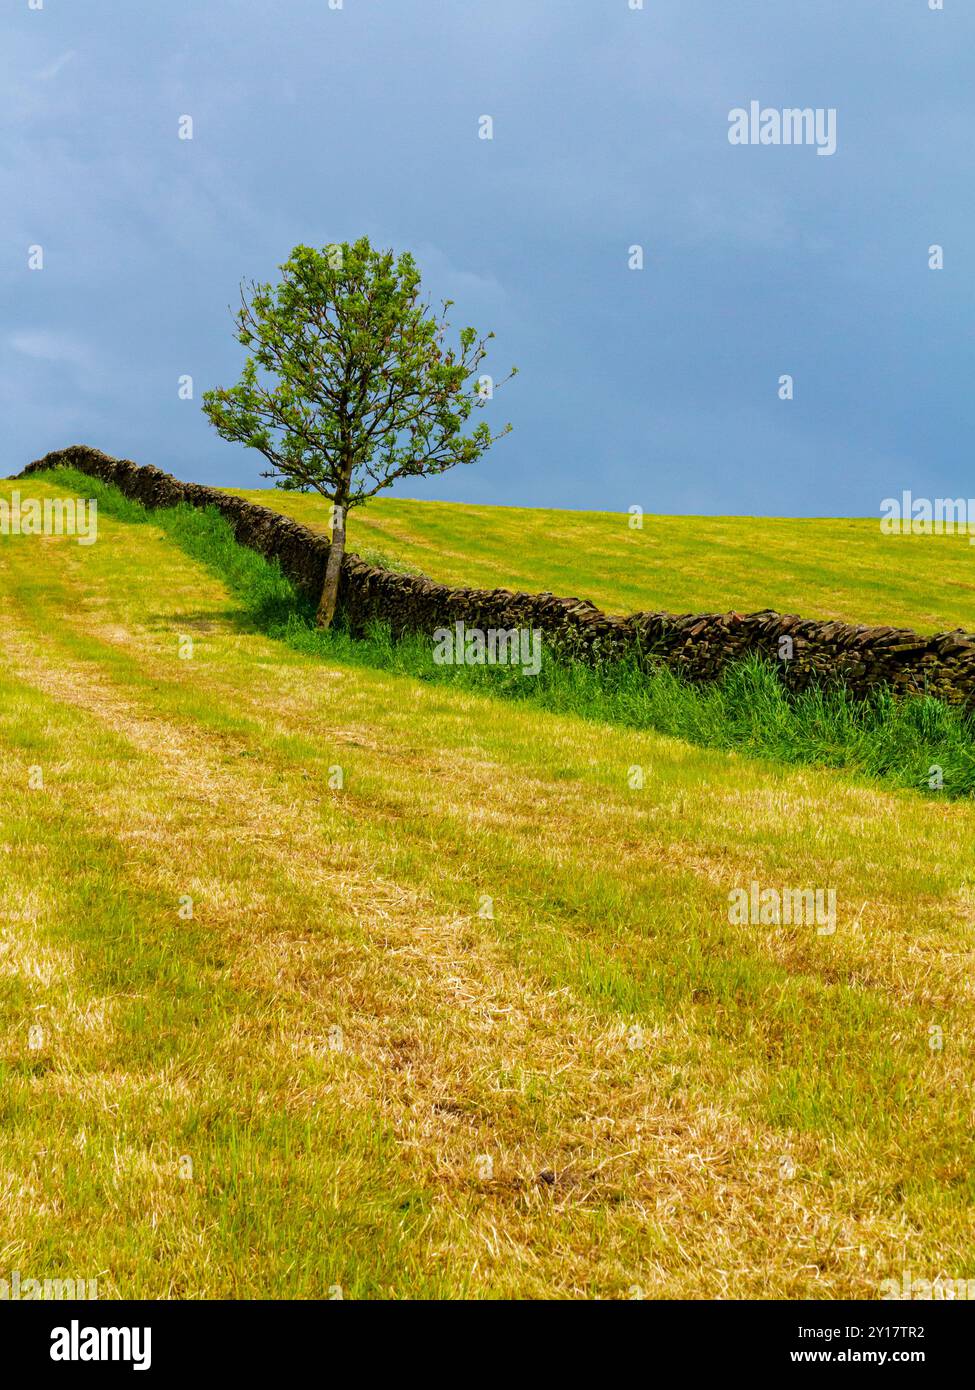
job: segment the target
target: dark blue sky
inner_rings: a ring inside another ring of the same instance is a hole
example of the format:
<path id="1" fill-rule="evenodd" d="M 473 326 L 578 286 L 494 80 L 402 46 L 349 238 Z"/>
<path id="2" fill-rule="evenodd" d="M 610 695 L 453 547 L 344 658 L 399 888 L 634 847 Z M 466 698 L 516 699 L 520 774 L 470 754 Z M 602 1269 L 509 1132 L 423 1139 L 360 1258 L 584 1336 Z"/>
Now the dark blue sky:
<path id="1" fill-rule="evenodd" d="M 319 245 L 360 235 L 415 253 L 432 294 L 456 299 L 455 318 L 496 332 L 494 367 L 521 369 L 495 405 L 516 427 L 480 464 L 404 488 L 405 495 L 512 504 L 702 513 L 877 515 L 881 499 L 908 487 L 917 495 L 971 495 L 974 411 L 972 345 L 975 184 L 975 6 L 959 0 L 931 12 L 928 0 L 644 0 L 470 0 L 300 0 L 45 0 L 41 10 L 8 0 L 0 24 L 0 268 L 3 302 L 0 354 L 5 474 L 52 448 L 80 441 L 201 481 L 258 486 L 262 459 L 215 437 L 198 406 L 203 389 L 236 381 L 241 361 L 228 313 L 241 278 L 269 279 L 296 242 Z M 728 112 L 755 99 L 765 107 L 836 108 L 838 147 L 829 158 L 806 146 L 731 146 Z M 928 245 L 944 245 L 945 270 L 928 269 Z M 178 378 L 192 373 L 196 400 L 178 399 Z M 628 270 L 628 248 L 643 245 L 644 271 Z M 794 376 L 795 400 L 779 400 L 779 376 Z M 478 140 L 478 117 L 493 116 L 494 140 Z M 193 116 L 194 139 L 177 139 L 179 116 Z M 44 270 L 27 269 L 31 245 L 43 246 Z"/>

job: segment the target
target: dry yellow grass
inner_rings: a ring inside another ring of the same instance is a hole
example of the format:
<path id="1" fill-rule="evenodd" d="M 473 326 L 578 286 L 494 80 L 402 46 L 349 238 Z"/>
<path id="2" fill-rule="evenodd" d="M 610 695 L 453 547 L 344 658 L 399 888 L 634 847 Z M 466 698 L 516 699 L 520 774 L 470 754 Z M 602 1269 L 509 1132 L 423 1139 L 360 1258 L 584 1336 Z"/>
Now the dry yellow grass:
<path id="1" fill-rule="evenodd" d="M 874 1297 L 884 1277 L 971 1277 L 973 902 L 972 808 L 861 788 L 823 771 L 794 771 L 299 655 L 251 631 L 225 589 L 154 529 L 103 519 L 95 547 L 24 537 L 0 541 L 0 762 L 6 801 L 0 860 L 0 983 L 3 1072 L 0 1175 L 6 1265 L 35 1277 L 98 1277 L 102 1296 L 284 1296 L 669 1297 Z M 729 924 L 728 890 L 748 881 L 836 887 L 839 930 Z M 645 768 L 644 789 L 629 790 L 627 770 Z"/>

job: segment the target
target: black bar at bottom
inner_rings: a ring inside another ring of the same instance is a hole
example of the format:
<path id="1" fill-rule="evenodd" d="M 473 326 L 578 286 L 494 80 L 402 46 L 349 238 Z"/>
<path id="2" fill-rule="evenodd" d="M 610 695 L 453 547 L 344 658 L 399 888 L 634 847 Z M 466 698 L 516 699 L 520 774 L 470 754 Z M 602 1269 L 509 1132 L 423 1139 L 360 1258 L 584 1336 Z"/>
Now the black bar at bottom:
<path id="1" fill-rule="evenodd" d="M 535 1367 L 543 1374 L 582 1354 L 622 1368 L 635 1354 L 644 1366 L 742 1373 L 756 1368 L 784 1374 L 797 1367 L 869 1365 L 893 1369 L 947 1370 L 964 1363 L 974 1322 L 963 1301 L 832 1302 L 663 1302 L 516 1304 L 345 1303 L 335 1302 L 0 1302 L 0 1328 L 7 1367 L 67 1379 L 83 1372 L 156 1375 L 170 1379 L 188 1372 L 246 1373 L 249 1379 L 263 1371 L 280 1373 L 283 1362 L 336 1371 L 340 1354 L 346 1375 L 356 1365 L 373 1372 L 387 1363 L 392 1374 L 435 1365 L 494 1375 Z M 469 1358 L 483 1338 L 473 1367 Z"/>

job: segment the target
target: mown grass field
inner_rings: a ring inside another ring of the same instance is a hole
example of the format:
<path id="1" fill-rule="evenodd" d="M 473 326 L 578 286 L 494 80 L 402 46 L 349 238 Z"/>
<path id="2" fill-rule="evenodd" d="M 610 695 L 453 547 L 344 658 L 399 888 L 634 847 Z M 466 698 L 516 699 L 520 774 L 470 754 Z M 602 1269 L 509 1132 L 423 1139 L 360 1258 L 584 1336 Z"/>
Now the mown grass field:
<path id="1" fill-rule="evenodd" d="M 735 517 L 643 517 L 643 530 L 631 530 L 625 514 L 510 508 L 379 498 L 349 513 L 349 549 L 380 554 L 440 582 L 588 598 L 605 611 L 623 613 L 654 609 L 678 612 L 776 609 L 806 617 L 881 625 L 909 626 L 924 632 L 962 628 L 975 631 L 975 551 L 967 534 L 882 536 L 877 519 L 790 519 Z M 233 491 L 327 531 L 327 505 L 319 496 L 272 489 Z"/>
<path id="2" fill-rule="evenodd" d="M 4 789 L 0 863 L 0 1197 L 3 1276 L 97 1278 L 102 1297 L 488 1297 L 876 1297 L 885 1278 L 972 1277 L 975 870 L 971 861 L 975 805 L 862 785 L 836 772 L 785 766 L 301 652 L 263 634 L 225 583 L 178 548 L 160 527 L 102 516 L 94 547 L 65 538 L 0 537 L 0 774 Z M 751 883 L 835 887 L 838 930 L 729 923 L 728 892 Z M 740 607 L 794 606 L 768 593 Z M 866 583 L 860 617 L 883 596 Z M 860 570 L 853 564 L 843 591 L 855 600 Z M 32 479 L 32 496 L 59 492 Z"/>

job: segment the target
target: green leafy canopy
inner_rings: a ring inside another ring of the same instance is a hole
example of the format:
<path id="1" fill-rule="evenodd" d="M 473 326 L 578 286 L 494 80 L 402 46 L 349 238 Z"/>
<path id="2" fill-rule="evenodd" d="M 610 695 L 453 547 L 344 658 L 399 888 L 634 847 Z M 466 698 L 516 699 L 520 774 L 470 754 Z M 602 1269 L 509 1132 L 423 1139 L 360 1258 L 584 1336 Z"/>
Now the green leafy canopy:
<path id="1" fill-rule="evenodd" d="M 455 346 L 447 344 L 449 299 L 438 318 L 421 298 L 420 275 L 412 255 L 375 250 L 366 237 L 351 243 L 336 243 L 320 251 L 299 244 L 282 267 L 279 284 L 241 284 L 241 307 L 235 314 L 238 341 L 250 351 L 237 386 L 206 391 L 202 408 L 222 437 L 260 451 L 273 467 L 266 475 L 285 488 L 316 491 L 348 508 L 364 501 L 400 478 L 439 473 L 458 464 L 475 462 L 511 425 L 494 434 L 485 420 L 464 431 L 473 411 L 487 404 L 495 385 L 480 372 L 492 334 L 481 338 L 472 326 L 460 329 Z"/>

